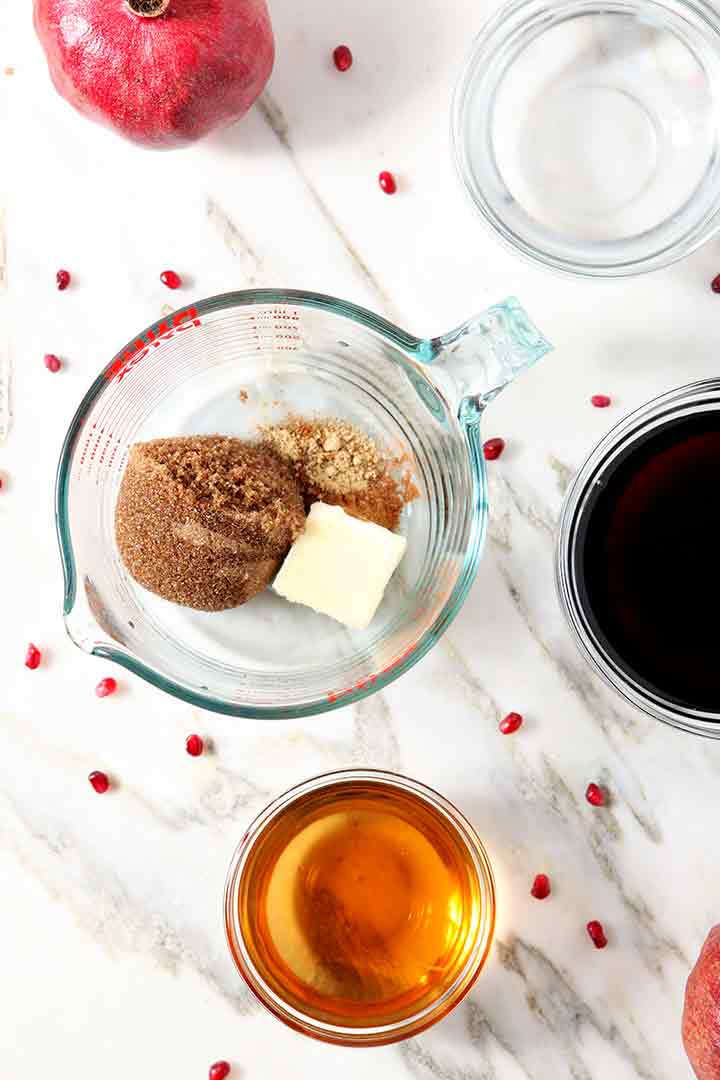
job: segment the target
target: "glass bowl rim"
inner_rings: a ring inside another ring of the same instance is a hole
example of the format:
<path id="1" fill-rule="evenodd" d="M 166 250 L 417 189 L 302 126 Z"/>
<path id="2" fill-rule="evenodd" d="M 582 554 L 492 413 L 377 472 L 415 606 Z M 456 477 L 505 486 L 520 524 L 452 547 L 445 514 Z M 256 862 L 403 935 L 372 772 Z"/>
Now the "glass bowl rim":
<path id="1" fill-rule="evenodd" d="M 467 142 L 463 122 L 473 75 L 485 52 L 499 48 L 503 43 L 513 19 L 524 12 L 551 16 L 564 11 L 591 14 L 608 14 L 635 11 L 646 14 L 650 7 L 679 14 L 690 12 L 703 23 L 709 40 L 712 35 L 720 59 L 720 11 L 704 0 L 549 0 L 507 0 L 484 23 L 472 42 L 454 88 L 450 117 L 451 141 L 456 173 L 467 198 L 485 225 L 506 247 L 529 263 L 541 266 L 564 276 L 606 280 L 628 277 L 663 269 L 688 256 L 708 242 L 720 229 L 720 195 L 711 214 L 690 227 L 689 233 L 670 244 L 633 261 L 604 264 L 563 257 L 537 246 L 517 233 L 498 216 L 484 198 L 482 189 L 470 182 Z"/>
<path id="2" fill-rule="evenodd" d="M 627 702 L 647 715 L 676 729 L 710 738 L 720 738 L 720 708 L 716 713 L 673 705 L 659 694 L 654 694 L 630 677 L 610 656 L 589 628 L 577 596 L 574 553 L 577 523 L 581 517 L 595 478 L 609 458 L 652 427 L 676 416 L 687 415 L 705 404 L 708 411 L 720 411 L 720 377 L 689 383 L 656 396 L 623 417 L 598 441 L 576 473 L 566 493 L 559 522 L 555 555 L 555 586 L 560 606 L 574 641 L 583 657 L 604 682 Z"/>
<path id="3" fill-rule="evenodd" d="M 233 853 L 225 881 L 223 911 L 226 941 L 235 966 L 251 991 L 269 1012 L 294 1029 L 319 1040 L 349 1047 L 386 1045 L 417 1035 L 446 1016 L 469 992 L 484 967 L 493 942 L 496 920 L 496 886 L 490 859 L 474 827 L 453 803 L 430 786 L 399 773 L 373 768 L 348 768 L 323 773 L 298 783 L 273 799 L 251 822 Z M 391 1024 L 363 1027 L 348 1027 L 316 1020 L 284 1002 L 262 979 L 242 945 L 242 935 L 237 916 L 237 899 L 244 866 L 256 841 L 264 829 L 298 799 L 309 793 L 340 782 L 350 785 L 363 781 L 375 782 L 416 795 L 443 815 L 455 827 L 472 858 L 480 888 L 483 912 L 472 952 L 463 969 L 439 1000 L 410 1016 Z"/>
<path id="4" fill-rule="evenodd" d="M 83 397 L 70 423 L 63 442 L 57 467 L 55 489 L 55 521 L 64 582 L 63 615 L 67 633 L 76 644 L 69 621 L 76 601 L 78 575 L 71 537 L 69 509 L 69 488 L 75 448 L 86 417 L 109 383 L 107 374 L 140 337 L 158 333 L 158 328 L 192 306 L 199 316 L 219 311 L 258 305 L 305 307 L 344 317 L 389 339 L 399 349 L 424 366 L 427 361 L 427 342 L 406 332 L 382 316 L 353 303 L 324 294 L 300 290 L 255 289 L 233 291 L 190 302 L 157 320 L 129 340 L 103 367 Z M 483 546 L 487 523 L 487 501 L 483 496 L 474 506 L 463 564 L 454 588 L 440 611 L 414 644 L 387 669 L 336 695 L 328 695 L 303 704 L 263 706 L 251 706 L 219 700 L 210 693 L 190 689 L 157 671 L 138 657 L 105 641 L 97 642 L 88 650 L 91 655 L 116 663 L 161 690 L 194 706 L 221 714 L 253 719 L 289 719 L 319 715 L 361 700 L 388 686 L 412 668 L 437 642 L 460 611 L 474 580 Z M 465 434 L 471 472 L 481 493 L 486 490 L 485 471 L 478 424 L 457 419 Z"/>

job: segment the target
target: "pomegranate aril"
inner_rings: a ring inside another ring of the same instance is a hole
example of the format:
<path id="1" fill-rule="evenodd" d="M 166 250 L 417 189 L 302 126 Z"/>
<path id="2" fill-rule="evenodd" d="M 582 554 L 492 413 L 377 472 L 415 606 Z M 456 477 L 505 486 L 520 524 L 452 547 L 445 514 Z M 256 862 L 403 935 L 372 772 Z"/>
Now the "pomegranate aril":
<path id="1" fill-rule="evenodd" d="M 197 734 L 193 733 L 188 736 L 186 740 L 186 751 L 191 756 L 198 756 L 202 755 L 204 748 L 204 740 Z"/>
<path id="2" fill-rule="evenodd" d="M 483 445 L 483 454 L 486 460 L 495 460 L 502 454 L 505 448 L 505 441 L 501 438 L 497 437 L 487 440 Z"/>
<path id="3" fill-rule="evenodd" d="M 209 1080 L 223 1080 L 230 1075 L 231 1067 L 227 1061 L 219 1061 L 210 1066 L 209 1073 Z"/>
<path id="4" fill-rule="evenodd" d="M 30 643 L 27 648 L 24 662 L 26 667 L 33 671 L 38 668 L 40 664 L 42 655 L 39 649 L 34 644 Z"/>
<path id="5" fill-rule="evenodd" d="M 393 194 L 397 191 L 397 186 L 395 178 L 391 172 L 385 170 L 379 173 L 378 179 L 379 185 L 383 192 L 389 195 Z"/>
<path id="6" fill-rule="evenodd" d="M 353 56 L 349 47 L 345 45 L 338 45 L 333 52 L 333 61 L 335 66 L 338 71 L 343 72 L 347 71 L 352 66 L 353 60 Z"/>
<path id="7" fill-rule="evenodd" d="M 180 287 L 182 283 L 180 276 L 174 270 L 165 270 L 160 275 L 160 279 L 163 284 L 170 289 L 174 290 Z"/>
<path id="8" fill-rule="evenodd" d="M 117 681 L 112 677 L 104 677 L 97 685 L 95 689 L 95 693 L 100 699 L 111 695 L 115 693 L 117 689 Z"/>
<path id="9" fill-rule="evenodd" d="M 508 735 L 517 731 L 523 723 L 523 716 L 516 712 L 510 712 L 499 722 L 499 729 L 501 733 Z"/>
<path id="10" fill-rule="evenodd" d="M 596 408 L 605 408 L 611 406 L 611 399 L 608 395 L 602 394 L 596 394 L 591 397 L 591 404 Z"/>
<path id="11" fill-rule="evenodd" d="M 547 875 L 543 874 L 538 874 L 535 878 L 531 890 L 531 894 L 535 899 L 544 900 L 550 895 L 551 891 L 550 881 Z"/>
<path id="12" fill-rule="evenodd" d="M 62 365 L 60 359 L 54 354 L 45 354 L 44 359 L 44 364 L 49 372 L 56 373 L 60 370 Z"/>
<path id="13" fill-rule="evenodd" d="M 712 281 L 711 288 L 714 293 L 720 293 L 720 273 Z"/>
<path id="14" fill-rule="evenodd" d="M 587 787 L 585 795 L 587 801 L 592 805 L 598 807 L 603 806 L 606 801 L 606 796 L 604 791 L 600 786 L 593 782 L 591 782 Z"/>
<path id="15" fill-rule="evenodd" d="M 56 281 L 58 290 L 62 291 L 66 289 L 70 283 L 71 279 L 70 273 L 65 269 L 59 269 L 56 274 Z"/>
<path id="16" fill-rule="evenodd" d="M 109 789 L 110 783 L 107 774 L 101 771 L 96 770 L 89 774 L 88 779 L 95 792 L 99 794 L 103 794 Z"/>
<path id="17" fill-rule="evenodd" d="M 606 947 L 607 943 L 607 939 L 602 924 L 598 921 L 594 920 L 587 923 L 587 932 L 594 945 L 598 949 L 602 949 Z"/>

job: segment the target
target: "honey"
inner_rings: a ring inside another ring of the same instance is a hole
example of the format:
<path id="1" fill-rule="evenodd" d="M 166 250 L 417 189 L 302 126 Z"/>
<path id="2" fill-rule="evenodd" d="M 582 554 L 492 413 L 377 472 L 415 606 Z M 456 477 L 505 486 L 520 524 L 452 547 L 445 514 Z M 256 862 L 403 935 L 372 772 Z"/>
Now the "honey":
<path id="1" fill-rule="evenodd" d="M 264 985 L 263 1000 L 278 998 L 291 1010 L 320 1023 L 350 1028 L 388 1027 L 431 1010 L 451 988 L 465 982 L 461 997 L 482 965 L 493 926 L 492 895 L 472 844 L 442 803 L 425 797 L 423 787 L 373 778 L 391 775 L 367 773 L 359 780 L 338 779 L 306 790 L 269 818 L 248 847 L 233 900 L 246 971 L 252 970 L 251 986 Z"/>

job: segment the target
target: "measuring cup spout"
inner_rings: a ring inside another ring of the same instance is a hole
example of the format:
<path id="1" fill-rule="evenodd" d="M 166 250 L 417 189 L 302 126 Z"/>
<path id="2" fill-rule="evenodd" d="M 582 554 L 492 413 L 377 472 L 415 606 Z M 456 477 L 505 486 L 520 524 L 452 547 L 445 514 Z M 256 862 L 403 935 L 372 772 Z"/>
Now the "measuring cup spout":
<path id="1" fill-rule="evenodd" d="M 459 418 L 469 423 L 480 417 L 485 406 L 521 372 L 542 358 L 552 347 L 532 322 L 518 301 L 511 297 L 475 316 L 447 334 L 423 343 L 426 362 L 442 366 L 447 377 L 446 389 L 454 397 Z"/>

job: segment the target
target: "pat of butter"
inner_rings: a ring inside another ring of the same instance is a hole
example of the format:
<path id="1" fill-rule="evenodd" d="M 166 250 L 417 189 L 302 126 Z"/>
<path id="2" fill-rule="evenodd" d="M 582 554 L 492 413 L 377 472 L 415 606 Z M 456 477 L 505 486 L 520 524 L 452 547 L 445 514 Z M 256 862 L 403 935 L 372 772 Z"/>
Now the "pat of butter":
<path id="1" fill-rule="evenodd" d="M 406 548 L 405 538 L 373 523 L 360 520 L 346 513 L 342 508 L 318 502 L 312 505 L 304 530 L 293 545 L 274 582 L 275 591 L 293 603 L 301 603 L 336 619 L 352 629 L 365 629 L 371 621 L 382 599 L 384 591 Z"/>

